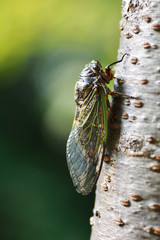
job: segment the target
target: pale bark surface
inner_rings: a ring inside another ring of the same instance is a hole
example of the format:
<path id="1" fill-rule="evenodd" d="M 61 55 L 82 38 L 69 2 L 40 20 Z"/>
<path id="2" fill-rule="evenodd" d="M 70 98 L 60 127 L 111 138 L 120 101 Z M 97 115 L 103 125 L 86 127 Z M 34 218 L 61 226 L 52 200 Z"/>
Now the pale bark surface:
<path id="1" fill-rule="evenodd" d="M 149 239 L 156 240 L 160 239 L 160 0 L 135 0 L 131 1 L 123 0 L 122 5 L 121 36 L 118 59 L 125 53 L 131 54 L 121 63 L 116 65 L 115 76 L 116 77 L 114 85 L 116 90 L 132 96 L 140 97 L 140 100 L 120 98 L 118 97 L 112 100 L 112 104 L 115 120 L 111 122 L 108 140 L 108 149 L 111 159 L 109 163 L 104 163 L 100 177 L 97 185 L 95 205 L 93 212 L 93 216 L 90 220 L 92 227 L 91 240 L 134 240 Z"/>

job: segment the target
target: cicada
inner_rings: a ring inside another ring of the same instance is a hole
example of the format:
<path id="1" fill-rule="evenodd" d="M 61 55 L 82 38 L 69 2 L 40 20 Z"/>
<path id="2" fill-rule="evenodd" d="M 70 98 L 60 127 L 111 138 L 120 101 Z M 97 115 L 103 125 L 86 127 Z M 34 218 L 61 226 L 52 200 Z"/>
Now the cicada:
<path id="1" fill-rule="evenodd" d="M 94 60 L 87 64 L 84 69 L 83 69 L 75 86 L 75 96 L 76 108 L 74 120 L 72 128 L 67 142 L 66 151 L 67 162 L 71 177 L 74 185 L 77 191 L 83 195 L 89 194 L 93 189 L 98 179 L 102 166 L 104 154 L 105 145 L 107 138 L 107 125 L 109 113 L 111 109 L 108 97 L 108 95 L 114 95 L 117 93 L 114 91 L 112 92 L 106 85 L 113 79 L 114 75 L 110 67 L 114 64 L 121 62 L 126 54 L 124 54 L 121 60 L 113 63 L 105 67 L 105 71 L 103 71 L 102 67 L 99 61 Z"/>

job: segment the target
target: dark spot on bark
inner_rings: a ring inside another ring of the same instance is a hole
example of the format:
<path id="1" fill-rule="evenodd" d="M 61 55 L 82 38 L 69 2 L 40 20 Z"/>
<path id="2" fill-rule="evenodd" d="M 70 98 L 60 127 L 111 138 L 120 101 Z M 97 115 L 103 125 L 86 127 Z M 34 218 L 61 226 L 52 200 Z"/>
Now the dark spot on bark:
<path id="1" fill-rule="evenodd" d="M 124 119 L 128 119 L 129 118 L 128 114 L 124 112 L 123 114 L 122 112 L 122 118 Z"/>
<path id="2" fill-rule="evenodd" d="M 131 194 L 130 196 L 133 201 L 142 201 L 143 200 L 141 196 L 137 194 Z"/>
<path id="3" fill-rule="evenodd" d="M 121 226 L 121 227 L 125 225 L 123 221 L 121 220 L 123 219 L 115 219 L 114 221 L 117 225 Z"/>
<path id="4" fill-rule="evenodd" d="M 152 46 L 147 42 L 146 42 L 142 44 L 142 47 L 146 49 L 150 48 Z"/>
<path id="5" fill-rule="evenodd" d="M 151 170 L 156 172 L 160 172 L 160 164 L 155 164 L 151 166 Z"/>
<path id="6" fill-rule="evenodd" d="M 143 107 L 143 103 L 139 101 L 135 101 L 133 104 L 134 106 L 139 108 Z"/>
<path id="7" fill-rule="evenodd" d="M 130 33 L 126 33 L 125 35 L 127 39 L 133 38 L 131 37 L 134 36 Z"/>
<path id="8" fill-rule="evenodd" d="M 159 47 L 157 45 L 153 45 L 151 46 L 153 49 L 157 49 Z"/>
<path id="9" fill-rule="evenodd" d="M 106 183 L 102 183 L 101 186 L 102 190 L 107 191 L 108 191 L 108 187 Z"/>
<path id="10" fill-rule="evenodd" d="M 141 30 L 137 27 L 133 29 L 133 32 L 136 34 L 138 34 L 140 31 Z"/>
<path id="11" fill-rule="evenodd" d="M 129 200 L 124 199 L 119 202 L 123 205 L 123 206 L 128 207 L 131 205 Z"/>
<path id="12" fill-rule="evenodd" d="M 149 208 L 152 210 L 156 211 L 160 211 L 160 204 L 156 203 L 153 203 L 149 205 Z"/>
<path id="13" fill-rule="evenodd" d="M 140 80 L 141 84 L 147 84 L 149 81 L 146 79 L 142 79 Z"/>
<path id="14" fill-rule="evenodd" d="M 134 57 L 130 59 L 130 60 L 132 64 L 136 64 L 138 62 L 138 58 Z"/>
<path id="15" fill-rule="evenodd" d="M 151 18 L 150 17 L 146 15 L 144 18 L 144 19 L 147 23 L 151 22 Z"/>
<path id="16" fill-rule="evenodd" d="M 152 27 L 155 31 L 160 31 L 160 24 L 156 23 L 158 24 L 153 24 Z"/>
<path id="17" fill-rule="evenodd" d="M 99 218 L 101 218 L 100 213 L 98 210 L 95 212 L 95 216 Z"/>

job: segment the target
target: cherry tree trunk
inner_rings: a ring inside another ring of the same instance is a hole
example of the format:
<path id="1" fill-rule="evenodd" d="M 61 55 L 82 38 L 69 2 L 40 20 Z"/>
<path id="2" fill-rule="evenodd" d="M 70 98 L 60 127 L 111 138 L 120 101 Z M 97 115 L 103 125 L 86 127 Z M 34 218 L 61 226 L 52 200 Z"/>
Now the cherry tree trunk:
<path id="1" fill-rule="evenodd" d="M 134 1 L 122 0 L 122 19 L 120 25 L 121 32 L 120 45 L 118 55 L 119 60 L 124 53 L 130 54 L 125 57 L 123 62 L 116 65 L 114 86 L 115 90 L 134 97 L 139 97 L 139 100 L 135 99 L 123 97 L 116 97 L 112 99 L 112 105 L 114 120 L 110 120 L 106 154 L 109 153 L 110 159 L 106 157 L 97 186 L 95 204 L 93 212 L 93 217 L 89 218 L 92 226 L 91 240 L 134 240 L 149 239 L 156 240 L 160 239 L 160 0 L 132 0 Z"/>

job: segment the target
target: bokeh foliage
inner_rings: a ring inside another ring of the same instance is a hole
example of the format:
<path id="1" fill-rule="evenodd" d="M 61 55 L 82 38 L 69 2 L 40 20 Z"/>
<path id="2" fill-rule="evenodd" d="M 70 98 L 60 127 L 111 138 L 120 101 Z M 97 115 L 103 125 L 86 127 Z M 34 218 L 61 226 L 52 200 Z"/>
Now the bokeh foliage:
<path id="1" fill-rule="evenodd" d="M 90 230 L 89 221 L 92 212 L 94 193 L 87 197 L 82 197 L 75 192 L 67 169 L 65 157 L 65 143 L 71 127 L 74 114 L 74 85 L 83 66 L 94 58 L 100 60 L 103 66 L 116 60 L 119 37 L 120 0 L 91 0 L 85 1 L 65 0 L 30 0 L 26 1 L 16 0 L 0 0 L 0 27 L 1 31 L 0 44 L 1 48 L 0 61 L 0 107 L 1 111 L 0 124 L 0 218 L 1 225 L 0 232 L 0 240 L 38 240 L 42 239 L 75 240 L 89 239 Z"/>

